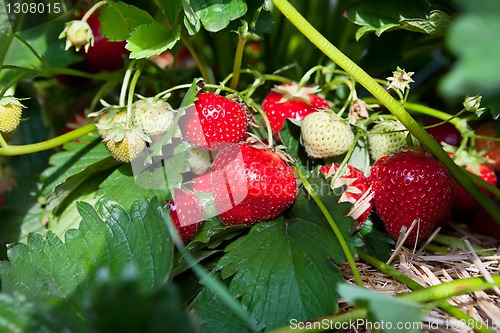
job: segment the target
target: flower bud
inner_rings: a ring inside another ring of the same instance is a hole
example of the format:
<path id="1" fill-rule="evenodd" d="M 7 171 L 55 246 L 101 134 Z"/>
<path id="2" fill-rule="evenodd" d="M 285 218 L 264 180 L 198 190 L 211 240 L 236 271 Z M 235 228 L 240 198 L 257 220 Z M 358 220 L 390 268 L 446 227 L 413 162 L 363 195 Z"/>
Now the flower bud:
<path id="1" fill-rule="evenodd" d="M 481 102 L 482 96 L 478 95 L 474 96 L 470 96 L 466 97 L 463 103 L 463 105 L 466 111 L 471 112 L 478 112 L 484 110 L 484 108 L 480 108 L 480 104 Z"/>

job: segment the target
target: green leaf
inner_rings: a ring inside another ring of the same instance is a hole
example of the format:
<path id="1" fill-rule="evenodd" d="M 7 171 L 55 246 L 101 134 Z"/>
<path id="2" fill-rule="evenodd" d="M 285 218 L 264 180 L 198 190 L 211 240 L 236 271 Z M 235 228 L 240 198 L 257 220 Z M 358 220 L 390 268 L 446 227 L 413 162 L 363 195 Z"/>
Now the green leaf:
<path id="1" fill-rule="evenodd" d="M 265 324 L 267 329 L 287 325 L 291 319 L 305 320 L 334 313 L 337 307 L 336 285 L 343 279 L 332 259 L 337 258 L 342 251 L 332 234 L 317 224 L 304 219 L 296 218 L 286 221 L 282 218 L 272 221 L 259 223 L 252 228 L 247 236 L 241 237 L 226 248 L 226 254 L 217 265 L 224 279 L 231 278 L 229 288 L 234 297 L 241 298 L 242 304 L 256 321 Z"/>
<path id="2" fill-rule="evenodd" d="M 378 37 L 384 32 L 389 30 L 405 28 L 399 22 L 415 19 L 422 19 L 434 23 L 438 23 L 437 17 L 431 19 L 429 14 L 433 9 L 425 0 L 395 2 L 390 0 L 366 0 L 355 2 L 347 11 L 348 18 L 354 23 L 361 26 L 356 33 L 356 40 L 358 40 L 364 35 L 369 32 L 374 32 Z M 409 27 L 415 31 L 415 25 L 407 23 L 406 27 Z"/>
<path id="3" fill-rule="evenodd" d="M 362 227 L 357 234 L 363 242 L 363 246 L 361 248 L 364 252 L 376 258 L 381 261 L 386 262 L 390 257 L 392 253 L 392 249 L 394 245 L 394 240 L 384 231 L 377 229 L 373 222 L 370 218 L 366 221 L 365 221 Z"/>
<path id="4" fill-rule="evenodd" d="M 0 294 L 0 332 L 21 332 L 28 333 L 51 332 L 112 332 L 116 331 L 125 332 L 161 332 L 170 333 L 179 332 L 179 328 L 186 333 L 197 332 L 194 318 L 182 309 L 179 291 L 174 285 L 163 285 L 151 292 L 143 292 L 140 287 L 140 277 L 136 269 L 127 269 L 117 277 L 112 277 L 105 270 L 100 271 L 94 287 L 88 291 L 88 295 L 84 299 L 75 301 L 72 294 L 68 298 L 46 297 L 39 297 L 28 300 L 23 296 L 18 295 Z M 72 302 L 76 307 L 71 306 Z"/>
<path id="5" fill-rule="evenodd" d="M 135 178 L 130 164 L 126 164 L 115 170 L 101 185 L 97 195 L 117 202 L 122 206 L 126 208 L 130 207 L 133 202 L 141 198 L 147 198 L 151 199 L 156 196 L 160 202 L 164 202 L 167 198 L 169 193 L 166 188 L 162 178 L 163 189 L 155 189 L 153 188 L 140 186 L 137 182 Z"/>
<path id="6" fill-rule="evenodd" d="M 203 332 L 208 333 L 230 332 L 253 333 L 258 332 L 248 325 L 239 317 L 209 288 L 203 288 L 198 294 L 191 304 L 191 308 L 195 310 L 196 316 L 200 320 L 203 327 Z M 220 278 L 219 274 L 214 273 L 215 277 Z"/>
<path id="7" fill-rule="evenodd" d="M 434 10 L 429 13 L 428 18 L 423 19 L 423 18 L 404 19 L 400 21 L 401 27 L 407 30 L 433 35 L 444 35 L 449 26 L 451 21 L 450 16 L 446 13 L 442 11 L 438 10 Z"/>
<path id="8" fill-rule="evenodd" d="M 113 161 L 110 157 L 111 156 L 99 135 L 98 137 L 96 132 L 82 137 L 77 141 L 69 142 L 63 146 L 63 151 L 51 155 L 50 160 L 50 167 L 43 171 L 41 175 L 41 179 L 44 185 L 42 191 L 43 195 L 48 195 L 55 191 L 57 186 L 69 182 L 65 187 L 65 191 L 73 185 L 73 188 L 83 181 L 92 176 L 93 172 L 116 166 L 118 163 Z M 54 195 L 53 199 L 59 202 L 62 198 Z M 55 202 L 53 206 L 58 205 Z M 77 176 L 73 178 L 70 177 Z"/>
<path id="9" fill-rule="evenodd" d="M 146 58 L 155 55 L 160 54 L 174 46 L 180 38 L 181 29 L 178 25 L 174 30 L 170 30 L 159 22 L 155 21 L 151 23 L 142 25 L 135 29 L 128 40 L 126 47 L 131 52 L 130 57 L 135 59 Z"/>
<path id="10" fill-rule="evenodd" d="M 173 244 L 163 219 L 158 201 L 149 202 L 142 200 L 133 204 L 129 214 L 119 205 L 108 200 L 100 200 L 96 209 L 85 203 L 79 203 L 78 208 L 82 217 L 79 229 L 69 230 L 65 235 L 65 242 L 61 241 L 53 232 L 49 231 L 46 236 L 36 233 L 29 235 L 27 244 L 18 244 L 11 247 L 8 252 L 9 261 L 0 262 L 0 274 L 2 281 L 2 290 L 11 293 L 16 291 L 35 296 L 47 296 L 66 297 L 73 294 L 75 301 L 82 298 L 95 283 L 96 274 L 100 269 L 107 268 L 112 276 L 118 276 L 126 267 L 135 266 L 139 272 L 141 290 L 152 290 L 167 279 L 171 271 L 173 252 Z"/>
<path id="11" fill-rule="evenodd" d="M 500 43 L 494 41 L 498 41 L 498 31 L 500 31 L 500 22 L 497 14 L 500 10 L 500 2 L 492 0 L 479 0 L 472 3 L 464 0 L 457 2 L 464 9 L 451 25 L 446 36 L 446 40 L 450 50 L 458 59 L 452 70 L 440 81 L 440 90 L 447 98 L 463 98 L 468 95 L 482 95 L 486 100 L 490 99 L 492 104 L 500 105 L 500 78 L 497 74 L 499 70 L 498 59 L 500 52 Z"/>
<path id="12" fill-rule="evenodd" d="M 135 30 L 140 26 L 146 24 L 150 24 L 154 22 L 154 18 L 147 12 L 132 5 L 129 5 L 122 2 L 110 2 L 101 13 L 100 19 L 102 23 L 100 29 L 100 33 L 104 35 L 108 39 L 112 41 L 122 41 L 128 39 Z"/>
<path id="13" fill-rule="evenodd" d="M 181 14 L 182 8 L 182 0 L 156 0 L 156 2 L 161 9 L 168 23 L 172 26 L 177 26 L 178 24 L 178 20 L 180 12 Z"/>
<path id="14" fill-rule="evenodd" d="M 424 319 L 424 312 L 423 305 L 418 303 L 405 300 L 377 293 L 368 289 L 343 283 L 338 286 L 338 292 L 344 299 L 357 307 L 364 308 L 368 310 L 369 319 L 379 324 L 384 323 L 382 332 L 401 332 L 401 325 L 404 325 L 404 332 L 415 333 L 420 332 L 419 325 Z"/>
<path id="15" fill-rule="evenodd" d="M 247 6 L 244 0 L 234 0 L 230 1 L 224 0 L 183 0 L 183 7 L 185 15 L 185 19 L 184 22 L 188 31 L 191 35 L 197 33 L 200 28 L 200 22 L 208 32 L 217 32 L 227 27 L 230 22 L 243 16 L 247 10 Z"/>

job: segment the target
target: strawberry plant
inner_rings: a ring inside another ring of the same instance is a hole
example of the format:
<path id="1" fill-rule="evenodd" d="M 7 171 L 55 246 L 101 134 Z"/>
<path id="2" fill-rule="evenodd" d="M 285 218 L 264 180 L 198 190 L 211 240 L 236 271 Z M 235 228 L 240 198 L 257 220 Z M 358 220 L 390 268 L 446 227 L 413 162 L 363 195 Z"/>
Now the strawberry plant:
<path id="1" fill-rule="evenodd" d="M 106 332 L 110 331 L 157 332 L 448 331 L 458 323 L 479 332 L 493 332 L 498 326 L 498 253 L 498 229 L 500 222 L 496 125 L 500 110 L 497 50 L 499 5 L 490 1 L 364 1 L 212 0 L 104 1 L 80 0 L 18 3 L 10 0 L 0 4 L 0 302 L 0 332 Z M 468 296 L 476 302 L 460 303 Z M 457 266 L 445 269 L 457 259 Z"/>

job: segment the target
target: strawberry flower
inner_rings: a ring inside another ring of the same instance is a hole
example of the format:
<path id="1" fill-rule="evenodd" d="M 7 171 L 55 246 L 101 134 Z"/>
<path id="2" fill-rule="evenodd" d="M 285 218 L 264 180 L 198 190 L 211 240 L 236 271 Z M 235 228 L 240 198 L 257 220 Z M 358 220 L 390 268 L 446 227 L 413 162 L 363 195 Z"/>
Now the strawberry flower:
<path id="1" fill-rule="evenodd" d="M 74 45 L 77 52 L 83 46 L 86 52 L 88 52 L 89 48 L 94 45 L 94 36 L 92 30 L 90 26 L 86 21 L 80 20 L 73 20 L 66 24 L 66 26 L 62 33 L 59 35 L 59 39 L 66 37 L 66 43 L 65 50 L 67 50 Z"/>
<path id="2" fill-rule="evenodd" d="M 409 89 L 409 83 L 411 83 L 415 81 L 410 77 L 415 73 L 413 72 L 408 72 L 408 73 L 403 69 L 402 69 L 398 66 L 396 71 L 393 71 L 393 76 L 391 77 L 385 78 L 390 82 L 390 86 L 395 88 L 404 93 L 405 89 Z"/>

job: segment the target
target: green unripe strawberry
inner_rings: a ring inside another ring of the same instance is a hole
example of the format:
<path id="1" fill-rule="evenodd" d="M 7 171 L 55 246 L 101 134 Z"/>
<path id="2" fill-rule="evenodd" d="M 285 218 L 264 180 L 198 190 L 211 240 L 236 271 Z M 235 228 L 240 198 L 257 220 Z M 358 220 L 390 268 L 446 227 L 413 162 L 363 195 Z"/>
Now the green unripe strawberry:
<path id="1" fill-rule="evenodd" d="M 164 100 L 152 97 L 143 99 L 133 102 L 133 123 L 140 128 L 145 135 L 152 136 L 162 134 L 166 132 L 169 128 L 172 125 L 175 113 L 170 104 Z"/>
<path id="2" fill-rule="evenodd" d="M 22 109 L 24 106 L 20 103 L 18 99 L 13 97 L 3 97 L 0 101 L 0 132 L 7 133 L 14 131 L 20 123 L 22 115 Z"/>
<path id="3" fill-rule="evenodd" d="M 115 159 L 119 161 L 124 163 L 128 163 L 135 159 L 146 147 L 146 142 L 141 138 L 137 136 L 133 133 L 128 133 L 124 135 L 123 140 L 116 141 L 112 139 L 105 141 L 107 147 Z"/>
<path id="4" fill-rule="evenodd" d="M 323 158 L 337 156 L 346 153 L 352 145 L 354 141 L 354 135 L 349 124 L 333 113 L 319 111 L 307 115 L 302 122 L 301 127 L 301 142 L 309 156 L 315 158 Z"/>
<path id="5" fill-rule="evenodd" d="M 370 131 L 368 135 L 368 139 L 370 154 L 374 161 L 377 161 L 380 157 L 399 152 L 401 148 L 407 145 L 406 139 L 408 132 L 404 126 L 399 121 L 389 120 L 376 124 Z"/>

